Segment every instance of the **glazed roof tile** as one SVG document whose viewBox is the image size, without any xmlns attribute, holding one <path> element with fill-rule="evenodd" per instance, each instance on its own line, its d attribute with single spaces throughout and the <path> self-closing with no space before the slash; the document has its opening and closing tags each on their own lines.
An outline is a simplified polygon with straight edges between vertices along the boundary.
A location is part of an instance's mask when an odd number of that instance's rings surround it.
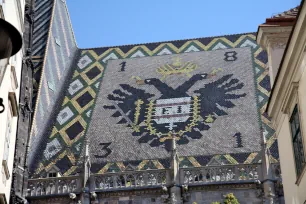
<svg viewBox="0 0 306 204">
<path fill-rule="evenodd" d="M 105 88 L 101 87 L 106 68 L 110 69 L 106 58 L 112 55 L 113 59 L 109 62 L 117 60 L 134 60 L 137 66 L 138 58 L 144 61 L 146 56 L 159 56 L 162 50 L 166 50 L 168 55 L 173 55 L 192 52 L 199 52 L 203 53 L 207 51 L 220 50 L 224 52 L 229 49 L 241 49 L 252 54 L 248 63 L 252 64 L 257 84 L 258 93 L 257 98 L 261 101 L 257 105 L 258 110 L 264 107 L 268 98 L 269 90 L 265 83 L 261 83 L 266 77 L 265 65 L 267 61 L 267 54 L 255 42 L 255 33 L 238 34 L 181 40 L 131 45 L 82 49 L 73 50 L 68 67 L 54 71 L 55 77 L 65 71 L 65 75 L 60 80 L 63 89 L 59 89 L 55 109 L 44 113 L 54 115 L 53 120 L 48 121 L 49 130 L 40 133 L 40 144 L 32 147 L 35 153 L 30 164 L 31 173 L 37 176 L 43 176 L 55 165 L 60 169 L 62 174 L 66 175 L 75 174 L 82 161 L 83 149 L 85 139 L 96 141 L 101 144 L 101 148 L 91 148 L 91 158 L 98 154 L 108 154 L 110 149 L 115 147 L 108 141 L 102 141 L 106 139 L 113 140 L 119 139 L 123 140 L 129 137 L 119 138 L 116 128 L 127 134 L 129 130 L 123 128 L 125 118 L 120 118 L 121 124 L 115 128 L 106 126 L 103 131 L 99 131 L 101 124 L 109 122 L 105 116 L 101 121 L 92 121 L 92 118 L 99 118 L 96 111 L 105 111 L 98 94 Z M 124 143 L 135 146 L 135 142 L 125 141 L 116 146 L 118 153 L 116 158 L 106 156 L 97 162 L 92 162 L 92 173 L 122 170 L 130 165 L 139 170 L 149 168 L 169 168 L 169 152 L 160 153 L 158 148 L 154 149 L 147 144 L 138 144 L 142 157 L 137 158 L 137 154 L 132 154 L 136 159 L 126 159 L 125 151 L 120 152 L 120 148 L 125 149 Z M 235 150 L 231 152 L 199 154 L 188 155 L 188 150 L 184 150 L 180 159 L 183 166 L 190 165 L 196 166 L 207 165 L 210 161 L 215 160 L 231 164 L 258 162 L 258 147 L 255 152 L 251 148 L 247 151 Z M 272 128 L 268 127 L 268 119 L 263 115 L 265 126 L 265 134 L 274 150 L 276 140 L 271 136 L 275 133 Z M 69 18 L 62 13 L 65 24 L 69 32 L 64 36 L 61 45 L 65 46 L 65 39 L 70 38 L 72 48 L 74 40 L 73 33 L 69 29 L 70 25 Z M 42 90 L 39 94 L 44 94 L 37 99 L 42 105 L 46 105 L 43 99 L 47 96 Z M 61 52 L 54 52 L 45 57 L 55 59 L 62 57 L 51 56 Z M 213 153 L 218 150 L 218 146 L 209 147 Z M 98 138 L 101 134 L 105 134 L 109 132 L 109 137 Z M 118 117 L 121 113 L 114 112 L 110 117 Z M 251 120 L 262 120 L 257 115 Z M 278 153 L 275 151 L 274 157 L 278 159 Z M 97 104 L 101 106 L 99 110 L 95 109 Z M 132 57 L 138 52 L 137 59 Z M 146 151 L 147 157 L 143 157 L 144 151 Z M 293 15 L 293 11 L 286 15 Z M 54 24 L 59 21 L 52 20 Z M 193 137 L 199 137 L 198 133 Z M 158 154 L 162 156 L 153 156 Z"/>
<path fill-rule="evenodd" d="M 296 7 L 291 9 L 274 15 L 273 14 L 272 18 L 296 18 L 299 10 L 300 6 L 298 6 Z"/>
</svg>

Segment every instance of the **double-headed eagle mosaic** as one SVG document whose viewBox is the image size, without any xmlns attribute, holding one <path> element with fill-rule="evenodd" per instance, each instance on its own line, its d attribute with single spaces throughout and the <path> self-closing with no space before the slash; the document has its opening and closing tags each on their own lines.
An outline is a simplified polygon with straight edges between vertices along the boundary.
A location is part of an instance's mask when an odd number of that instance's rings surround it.
<svg viewBox="0 0 306 204">
<path fill-rule="evenodd" d="M 246 93 L 237 93 L 237 91 L 243 88 L 244 84 L 230 74 L 219 77 L 216 73 L 220 69 L 216 69 L 212 72 L 192 75 L 191 72 L 197 69 L 197 65 L 191 62 L 183 63 L 178 59 L 171 64 L 167 64 L 158 68 L 156 71 L 162 75 L 161 79 L 155 78 L 150 78 L 143 80 L 136 76 L 137 85 L 119 84 L 120 88 L 116 89 L 110 94 L 107 97 L 111 103 L 104 106 L 104 108 L 114 110 L 112 117 L 119 117 L 122 119 L 116 124 L 125 124 L 134 131 L 131 135 L 139 137 L 138 141 L 141 143 L 147 143 L 154 147 L 164 145 L 167 150 L 170 150 L 171 139 L 175 138 L 178 145 L 188 144 L 190 139 L 199 139 L 203 136 L 201 132 L 209 129 L 214 121 L 219 117 L 227 115 L 226 109 L 236 106 L 232 101 L 246 96 Z M 183 74 L 190 78 L 176 88 L 170 86 L 163 82 L 163 78 L 173 74 Z M 141 86 L 154 86 L 160 93 L 161 95 L 157 100 L 154 94 L 146 92 Z M 197 83 L 203 84 L 200 88 L 196 90 L 191 94 L 186 93 Z M 213 75 L 215 80 L 207 82 Z"/>
</svg>

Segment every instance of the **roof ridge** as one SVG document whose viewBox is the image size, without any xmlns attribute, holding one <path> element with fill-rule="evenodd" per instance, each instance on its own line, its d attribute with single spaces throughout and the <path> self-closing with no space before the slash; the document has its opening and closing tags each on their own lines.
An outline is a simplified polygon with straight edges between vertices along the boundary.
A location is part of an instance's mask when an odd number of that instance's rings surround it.
<svg viewBox="0 0 306 204">
<path fill-rule="evenodd" d="M 75 44 L 78 49 L 79 49 L 77 43 L 73 27 L 72 22 L 70 16 L 69 9 L 68 11 L 68 6 L 66 2 L 67 1 L 63 1 L 64 5 L 65 5 L 65 9 L 68 19 L 69 23 L 69 27 L 72 33 L 72 34 L 74 41 Z"/>
<path fill-rule="evenodd" d="M 121 47 L 134 46 L 145 45 L 157 43 L 159 44 L 164 43 L 171 43 L 180 41 L 184 41 L 195 40 L 209 38 L 218 38 L 231 36 L 238 35 L 245 35 L 254 34 L 257 32 L 246 32 L 244 33 L 229 34 L 225 35 L 210 36 L 204 37 L 190 38 L 178 40 L 168 40 L 155 42 L 139 43 L 133 44 L 129 44 L 113 46 L 107 46 L 97 47 L 81 48 L 77 48 L 82 51 L 83 50 L 95 49 L 108 48 L 114 48 Z"/>
</svg>

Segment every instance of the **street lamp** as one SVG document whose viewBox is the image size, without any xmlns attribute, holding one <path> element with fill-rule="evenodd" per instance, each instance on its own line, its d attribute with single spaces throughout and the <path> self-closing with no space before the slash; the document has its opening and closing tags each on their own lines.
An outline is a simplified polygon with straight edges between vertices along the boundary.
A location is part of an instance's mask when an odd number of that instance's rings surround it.
<svg viewBox="0 0 306 204">
<path fill-rule="evenodd" d="M 6 21 L 2 19 L 0 19 L 0 87 L 1 87 L 4 75 L 4 74 L 9 63 L 9 58 L 14 55 L 21 49 L 22 45 L 22 39 L 21 35 L 17 29 L 12 25 Z M 4 112 L 5 108 L 3 104 L 3 100 L 4 99 L 0 98 L 0 113 Z"/>
</svg>

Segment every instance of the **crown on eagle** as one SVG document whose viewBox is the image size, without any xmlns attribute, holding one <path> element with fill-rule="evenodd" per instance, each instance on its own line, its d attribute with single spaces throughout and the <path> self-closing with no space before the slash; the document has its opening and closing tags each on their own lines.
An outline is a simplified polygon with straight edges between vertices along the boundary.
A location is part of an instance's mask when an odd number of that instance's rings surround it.
<svg viewBox="0 0 306 204">
<path fill-rule="evenodd" d="M 197 65 L 194 63 L 190 62 L 182 63 L 180 58 L 178 57 L 177 57 L 173 59 L 173 63 L 171 64 L 166 64 L 159 67 L 156 71 L 160 74 L 162 75 L 162 79 L 165 79 L 167 76 L 175 74 L 184 74 L 189 77 L 191 77 L 191 76 L 190 72 L 195 71 L 193 70 L 197 69 Z"/>
</svg>

